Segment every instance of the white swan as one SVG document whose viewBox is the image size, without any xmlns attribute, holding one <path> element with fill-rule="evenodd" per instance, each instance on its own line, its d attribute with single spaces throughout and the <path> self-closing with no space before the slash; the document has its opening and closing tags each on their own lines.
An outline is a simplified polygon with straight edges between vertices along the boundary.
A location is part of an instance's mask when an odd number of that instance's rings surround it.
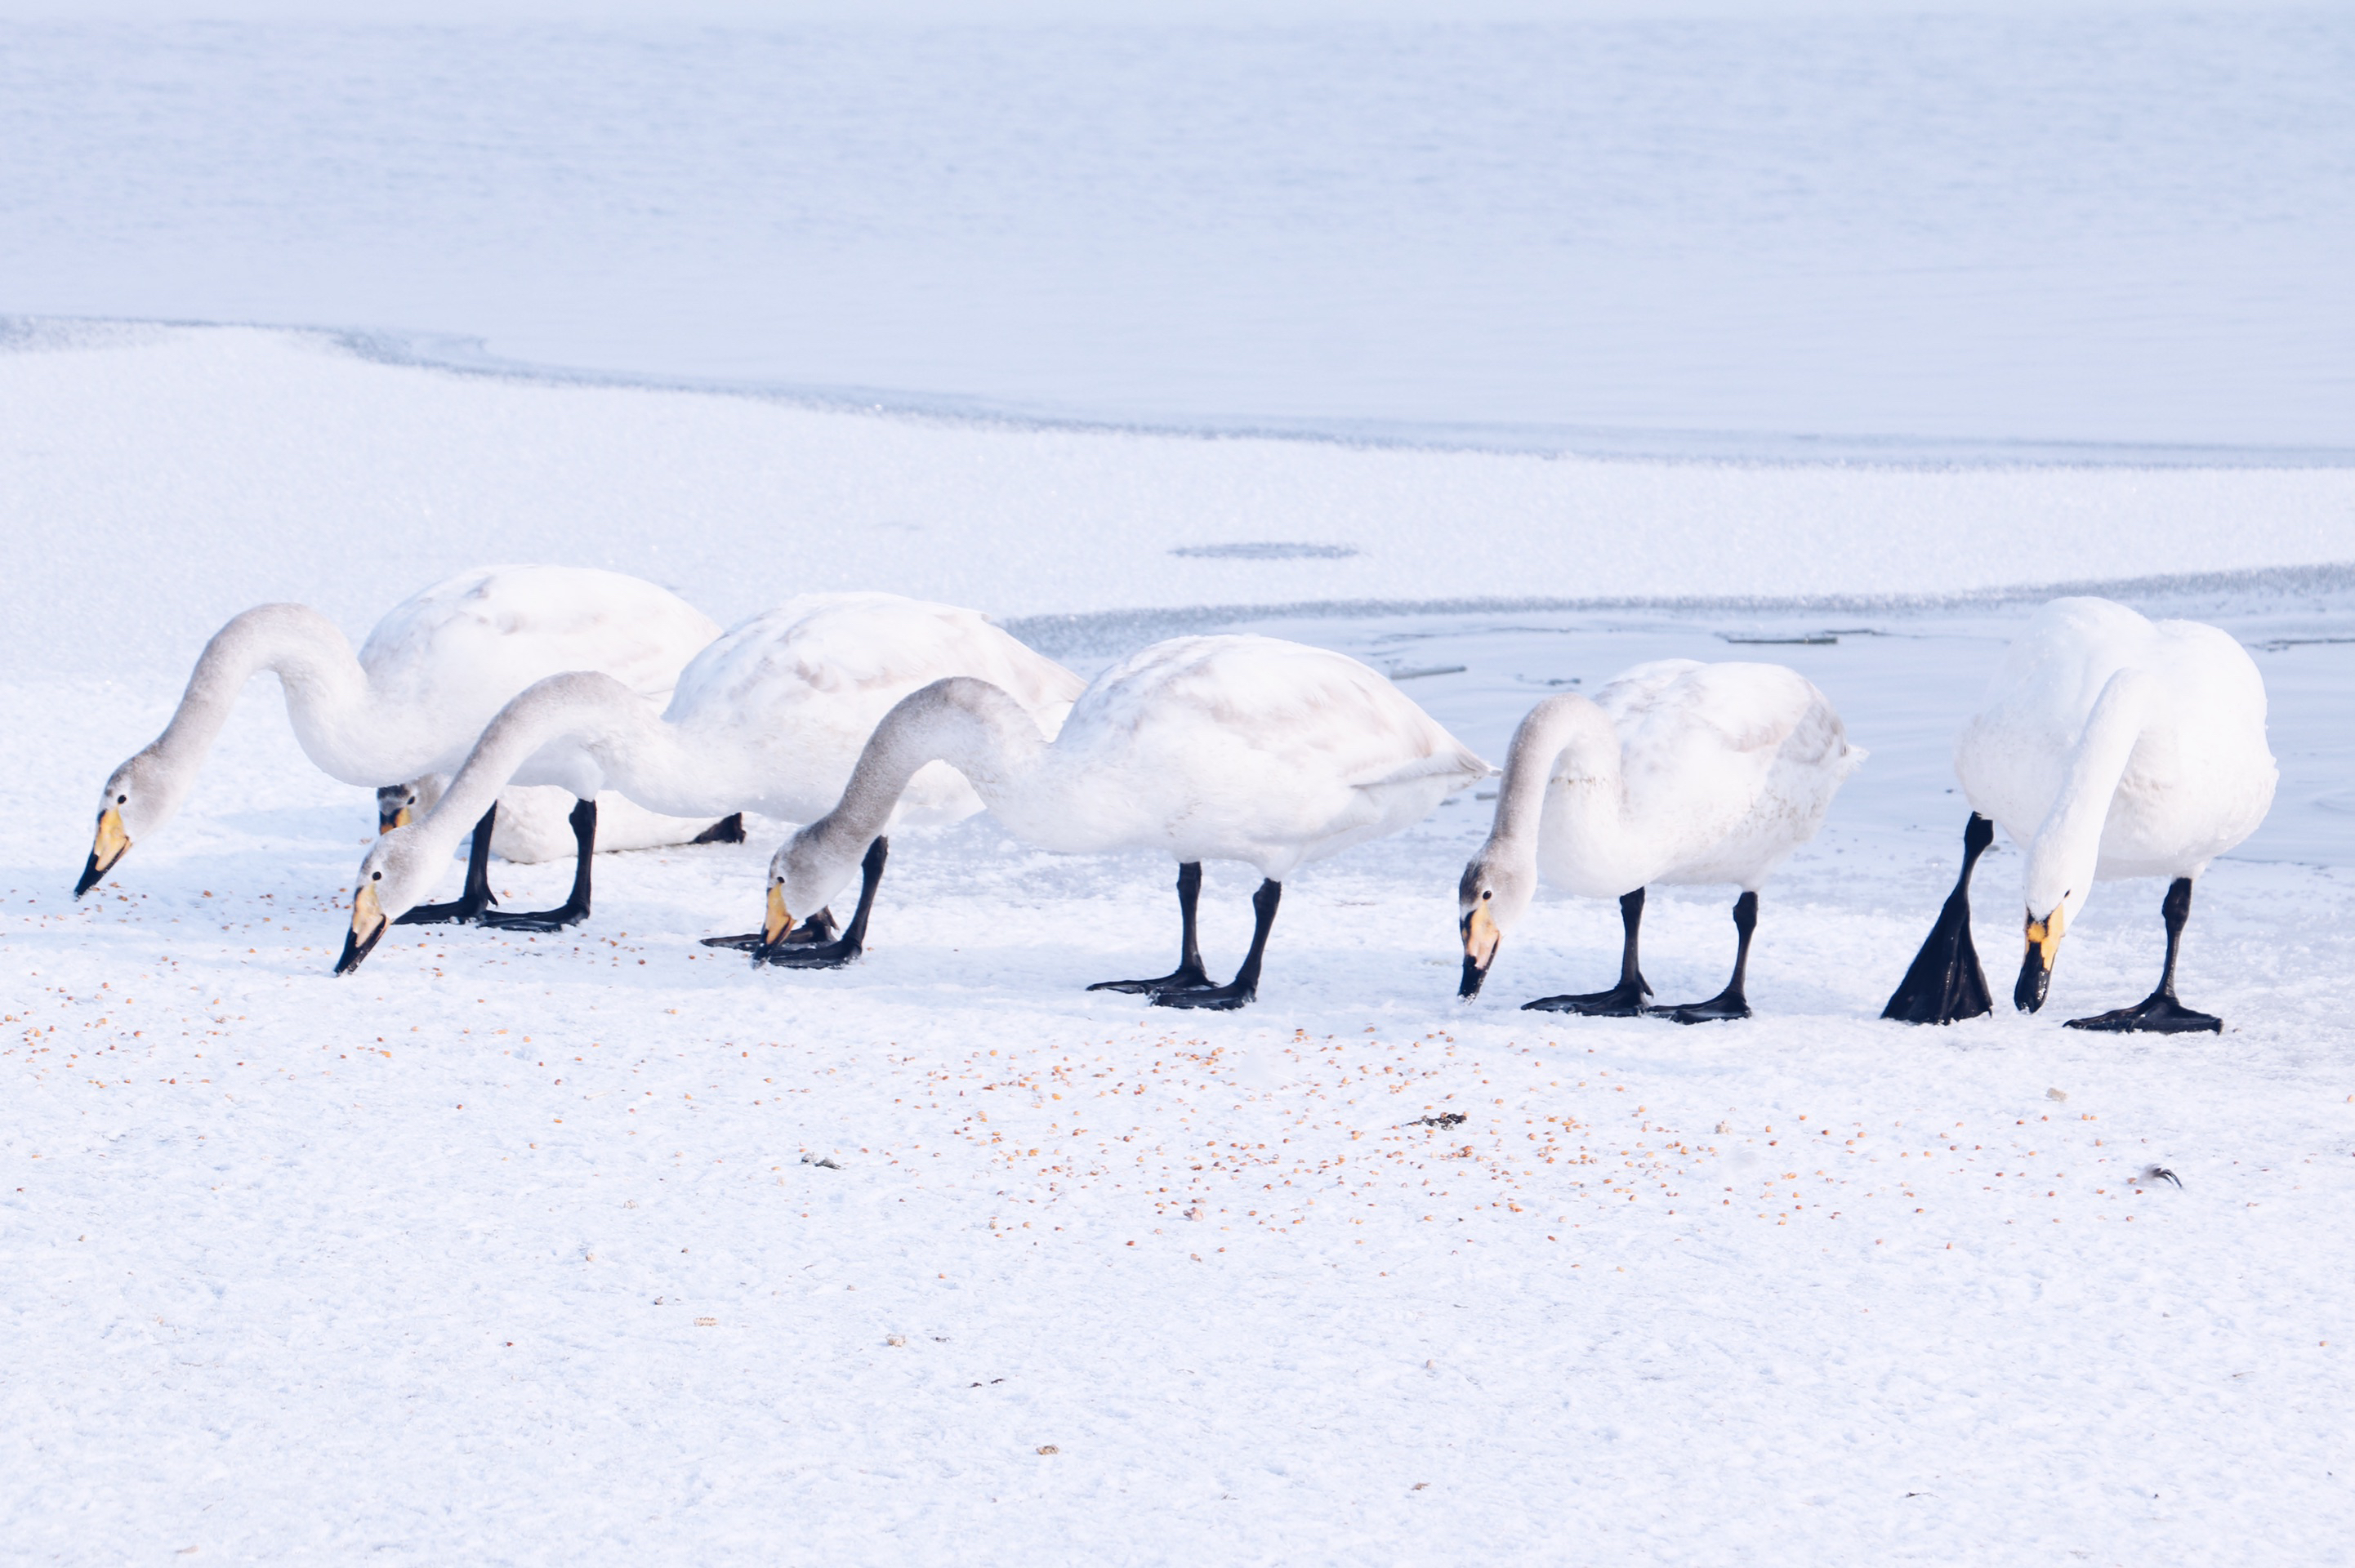
<svg viewBox="0 0 2355 1568">
<path fill-rule="evenodd" d="M 2175 997 L 2175 969 L 2194 881 L 2211 860 L 2245 840 L 2268 812 L 2278 776 L 2265 736 L 2266 693 L 2255 663 L 2237 641 L 2215 627 L 2182 620 L 2151 621 L 2126 607 L 2095 598 L 2062 598 L 2042 607 L 2009 647 L 1982 708 L 1958 738 L 1955 770 L 1973 808 L 1961 876 L 1932 933 L 1883 1014 L 1913 1022 L 1944 1022 L 1988 1012 L 1987 990 L 1970 940 L 1967 894 L 1972 868 L 1997 824 L 2026 847 L 2026 950 L 2013 1001 L 2024 1012 L 2042 1006 L 2059 945 L 2095 882 L 2147 875 L 2170 879 L 2161 907 L 2168 942 L 2159 986 L 2138 1005 L 2068 1022 L 2072 1027 L 2108 1031 L 2220 1031 L 2220 1019 L 2184 1008 Z"/>
<path fill-rule="evenodd" d="M 379 787 L 380 827 L 394 821 L 414 787 L 396 783 L 453 772 L 483 726 L 508 698 L 544 675 L 580 667 L 606 671 L 645 699 L 666 694 L 687 662 L 719 632 L 716 624 L 673 594 L 639 579 L 596 569 L 529 565 L 477 569 L 433 586 L 397 606 L 380 620 L 356 658 L 341 630 L 317 611 L 295 603 L 261 605 L 234 617 L 207 643 L 172 720 L 159 737 L 112 772 L 101 797 L 91 853 L 76 892 L 87 892 L 133 843 L 161 828 L 177 811 L 248 678 L 265 671 L 279 676 L 297 740 L 316 766 L 345 783 Z M 489 902 L 485 871 L 492 833 L 484 832 L 470 864 L 469 898 Z"/>
<path fill-rule="evenodd" d="M 1301 864 L 1403 829 L 1490 769 L 1379 673 L 1339 653 L 1252 635 L 1171 639 L 1141 651 L 1090 683 L 1052 743 L 1007 694 L 980 680 L 943 680 L 904 699 L 878 727 L 834 810 L 796 833 L 773 857 L 764 935 L 774 944 L 792 927 L 791 909 L 819 907 L 840 887 L 919 768 L 943 759 L 964 774 L 1014 837 L 1054 853 L 1081 853 L 1155 848 L 1180 863 L 1181 962 L 1171 976 L 1092 987 L 1146 992 L 1159 1004 L 1231 1009 L 1252 1001 L 1284 879 Z M 1195 902 L 1203 859 L 1243 861 L 1262 873 L 1250 952 L 1231 985 L 1209 984 L 1195 940 Z"/>
<path fill-rule="evenodd" d="M 1024 645 L 975 611 L 879 593 L 805 595 L 743 622 L 704 649 L 679 676 L 673 702 L 660 715 L 609 674 L 573 672 L 542 680 L 512 699 L 488 725 L 442 799 L 420 822 L 379 837 L 361 865 L 340 973 L 356 968 L 386 927 L 425 895 L 477 811 L 513 780 L 560 786 L 585 800 L 610 789 L 657 812 L 694 817 L 753 810 L 804 822 L 824 814 L 839 797 L 874 727 L 902 696 L 946 675 L 977 676 L 1008 691 L 1026 715 L 1053 734 L 1084 684 L 1076 675 Z M 983 809 L 970 784 L 944 764 L 920 769 L 897 806 L 892 821 L 955 821 Z M 783 962 L 800 967 L 856 957 L 864 924 L 856 918 L 838 943 L 822 942 L 831 920 L 818 920 Z M 715 944 L 762 947 L 757 938 L 715 938 Z M 861 906 L 870 904 L 879 852 Z"/>
<path fill-rule="evenodd" d="M 1460 996 L 1476 995 L 1502 937 L 1529 907 L 1539 879 L 1578 895 L 1619 898 L 1625 931 L 1620 981 L 1607 991 L 1542 998 L 1525 1007 L 1614 1017 L 1657 1011 L 1686 1022 L 1749 1017 L 1744 979 L 1760 886 L 1774 866 L 1817 831 L 1835 792 L 1867 754 L 1848 744 L 1842 721 L 1821 692 L 1798 673 L 1780 665 L 1667 660 L 1625 670 L 1590 699 L 1574 694 L 1546 699 L 1523 720 L 1511 743 L 1490 837 L 1465 868 L 1458 891 L 1465 958 Z M 1707 1002 L 1652 1009 L 1636 955 L 1645 887 L 1653 885 L 1735 884 L 1743 889 L 1732 910 L 1739 940 L 1732 979 L 1722 993 Z"/>
</svg>

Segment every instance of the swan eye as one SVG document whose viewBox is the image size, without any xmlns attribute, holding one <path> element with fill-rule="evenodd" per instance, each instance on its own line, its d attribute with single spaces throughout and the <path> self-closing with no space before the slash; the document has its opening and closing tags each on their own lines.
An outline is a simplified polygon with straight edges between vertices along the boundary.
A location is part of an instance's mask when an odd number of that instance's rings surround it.
<svg viewBox="0 0 2355 1568">
<path fill-rule="evenodd" d="M 378 871 L 371 874 L 371 881 L 380 881 L 382 876 L 381 871 Z"/>
<path fill-rule="evenodd" d="M 1493 890 L 1483 889 L 1481 896 L 1484 901 L 1493 898 Z"/>
<path fill-rule="evenodd" d="M 127 794 L 118 794 L 117 800 L 118 804 L 127 803 Z"/>
</svg>

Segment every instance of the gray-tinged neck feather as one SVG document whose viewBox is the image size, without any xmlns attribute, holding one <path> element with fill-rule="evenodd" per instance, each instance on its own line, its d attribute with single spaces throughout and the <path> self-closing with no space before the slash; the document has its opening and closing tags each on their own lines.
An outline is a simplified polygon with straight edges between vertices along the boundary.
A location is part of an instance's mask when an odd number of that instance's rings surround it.
<svg viewBox="0 0 2355 1568">
<path fill-rule="evenodd" d="M 366 677 L 340 630 L 317 611 L 298 604 L 272 604 L 253 608 L 233 618 L 209 641 L 197 662 L 176 715 L 148 750 L 175 772 L 186 778 L 200 765 L 227 720 L 240 690 L 252 675 L 266 670 L 280 675 L 292 723 L 307 753 L 331 773 L 339 772 L 322 754 L 337 751 L 337 734 L 351 708 L 365 700 Z M 385 778 L 369 783 L 400 782 Z"/>
<path fill-rule="evenodd" d="M 993 683 L 971 677 L 953 677 L 935 682 L 900 700 L 881 721 L 864 748 L 840 800 L 827 815 L 800 830 L 794 841 L 795 857 L 847 867 L 856 862 L 886 824 L 914 772 L 931 761 L 944 761 L 965 777 L 986 804 L 996 809 L 1035 767 L 1048 742 L 1030 715 L 1013 697 Z"/>
<path fill-rule="evenodd" d="M 1576 749 L 1577 774 L 1606 786 L 1617 784 L 1621 761 L 1615 733 L 1599 708 L 1582 694 L 1567 694 L 1546 699 L 1532 709 L 1518 727 L 1509 747 L 1489 844 L 1527 861 L 1534 858 L 1547 789 L 1558 760 L 1566 750 Z"/>
<path fill-rule="evenodd" d="M 649 732 L 665 728 L 648 704 L 619 681 L 599 672 L 574 672 L 544 678 L 509 701 L 491 721 L 434 807 L 415 828 L 432 859 L 449 855 L 532 755 L 552 742 L 644 744 Z"/>
</svg>

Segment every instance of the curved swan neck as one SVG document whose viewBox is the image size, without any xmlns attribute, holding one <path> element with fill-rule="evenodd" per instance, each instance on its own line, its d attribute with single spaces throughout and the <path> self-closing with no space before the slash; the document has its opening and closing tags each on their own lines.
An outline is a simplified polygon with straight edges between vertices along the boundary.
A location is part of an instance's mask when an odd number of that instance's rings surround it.
<svg viewBox="0 0 2355 1568">
<path fill-rule="evenodd" d="M 319 612 L 298 604 L 270 604 L 245 610 L 220 628 L 200 654 L 173 719 L 149 749 L 169 768 L 184 776 L 199 765 L 224 726 L 240 692 L 252 675 L 268 670 L 281 677 L 291 720 L 306 752 L 330 772 L 342 772 L 330 759 L 341 757 L 347 721 L 366 699 L 367 679 L 343 634 Z"/>
<path fill-rule="evenodd" d="M 1611 825 L 1616 827 L 1623 757 L 1617 736 L 1607 716 L 1589 698 L 1567 693 L 1540 702 L 1522 721 L 1510 742 L 1490 842 L 1527 862 L 1534 861 L 1548 787 L 1561 762 L 1567 762 L 1566 775 L 1575 783 L 1590 786 L 1593 800 L 1582 802 L 1582 820 L 1597 806 L 1611 808 Z"/>
<path fill-rule="evenodd" d="M 886 824 L 913 774 L 930 761 L 943 761 L 964 776 L 986 803 L 996 810 L 1029 778 L 1048 743 L 1031 716 L 1013 697 L 993 683 L 966 676 L 936 681 L 902 699 L 887 714 L 864 747 L 841 799 L 831 811 L 796 834 L 796 846 L 806 844 L 828 863 L 854 863 Z"/>
<path fill-rule="evenodd" d="M 619 681 L 600 672 L 576 672 L 544 678 L 508 702 L 490 722 L 433 808 L 418 825 L 424 843 L 437 855 L 446 856 L 474 826 L 527 761 L 550 743 L 567 739 L 584 748 L 634 757 L 675 740 L 650 705 Z M 575 780 L 576 791 L 594 795 L 599 779 Z"/>
<path fill-rule="evenodd" d="M 2101 839 L 2117 790 L 2147 721 L 2153 691 L 2149 679 L 2136 669 L 2114 673 L 2099 695 L 2073 749 L 2060 789 L 2030 847 L 2026 875 L 2026 899 L 2035 916 L 2042 918 L 2065 897 L 2074 906 L 2087 894 L 2098 863 Z"/>
</svg>

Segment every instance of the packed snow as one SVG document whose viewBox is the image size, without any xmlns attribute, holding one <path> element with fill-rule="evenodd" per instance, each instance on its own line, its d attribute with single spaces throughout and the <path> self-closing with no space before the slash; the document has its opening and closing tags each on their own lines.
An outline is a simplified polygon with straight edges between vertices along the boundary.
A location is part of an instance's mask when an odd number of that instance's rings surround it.
<svg viewBox="0 0 2355 1568">
<path fill-rule="evenodd" d="M 1620 461 L 919 420 L 711 394 L 553 384 L 370 362 L 322 337 L 227 330 L 35 327 L 0 359 L 6 756 L 0 768 L 6 1119 L 0 1140 L 0 1513 L 27 1561 L 379 1557 L 390 1561 L 2346 1562 L 2350 1527 L 2348 1248 L 2355 1237 L 2354 810 L 2355 482 L 2343 469 L 1865 468 Z M 1486 786 L 1288 885 L 1255 1008 L 1176 1016 L 1082 986 L 1175 959 L 1172 867 L 1149 858 L 1058 859 L 1014 846 L 990 819 L 898 837 L 863 962 L 833 974 L 761 971 L 698 938 L 753 927 L 778 821 L 744 842 L 605 856 L 591 921 L 560 938 L 400 927 L 351 980 L 330 979 L 373 802 L 304 762 L 269 683 L 250 688 L 181 816 L 80 905 L 69 895 L 105 772 L 160 727 L 203 636 L 246 603 L 299 597 L 359 636 L 389 604 L 440 575 L 490 559 L 577 560 L 662 580 L 724 623 L 809 588 L 874 586 L 975 604 L 1084 675 L 1158 635 L 1227 626 L 1332 646 L 1369 662 L 1491 761 L 1531 702 L 1663 655 L 1785 662 L 1826 691 L 1871 758 L 1764 894 L 1747 1022 L 1701 1027 L 1521 1013 L 1523 998 L 1605 983 L 1617 961 L 1615 909 L 1545 898 L 1507 943 L 1476 1005 L 1456 1003 L 1455 875 L 1487 828 Z M 2159 959 L 2158 885 L 2104 885 L 2072 931 L 2046 1012 L 1914 1031 L 1876 1018 L 1952 879 L 1964 817 L 1947 752 L 2008 636 L 2055 580 L 2111 579 L 2140 609 L 2215 620 L 2256 651 L 2284 782 L 2267 825 L 2199 883 L 2181 984 L 2223 1036 L 2088 1037 L 2060 1020 L 2140 998 Z M 1730 888 L 1656 892 L 1644 953 L 1664 1000 L 1713 993 L 1731 959 Z M 2019 854 L 2002 842 L 1979 870 L 1977 939 L 1999 991 L 2017 959 Z M 1206 956 L 1225 971 L 1248 935 L 1248 872 L 1208 867 Z M 566 867 L 494 865 L 504 901 L 553 903 Z"/>
</svg>

